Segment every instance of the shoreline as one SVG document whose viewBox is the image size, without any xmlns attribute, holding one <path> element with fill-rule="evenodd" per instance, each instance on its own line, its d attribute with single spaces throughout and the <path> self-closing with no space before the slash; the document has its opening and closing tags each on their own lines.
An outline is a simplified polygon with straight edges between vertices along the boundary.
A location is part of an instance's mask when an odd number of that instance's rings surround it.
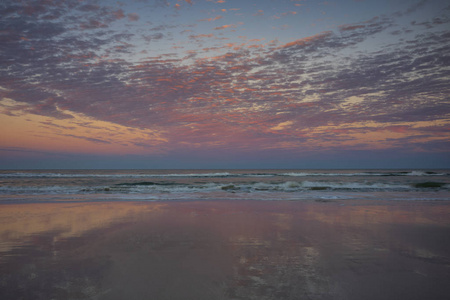
<svg viewBox="0 0 450 300">
<path fill-rule="evenodd" d="M 51 200 L 43 201 L 37 200 L 37 202 L 21 200 L 14 202 L 0 201 L 0 206 L 19 205 L 40 205 L 63 204 L 101 204 L 116 203 L 141 205 L 164 204 L 201 204 L 228 203 L 237 205 L 247 203 L 283 203 L 314 204 L 347 206 L 354 206 L 391 205 L 411 205 L 415 204 L 422 205 L 442 204 L 443 206 L 450 205 L 450 199 L 445 198 L 435 199 L 383 199 L 376 198 L 366 199 L 360 199 L 356 197 L 345 199 L 335 199 L 321 198 L 309 199 L 305 198 L 297 199 L 277 199 L 276 197 L 267 199 L 245 198 L 221 198 L 199 199 L 188 198 L 186 199 L 175 198 L 171 199 L 127 199 L 122 195 L 116 199 L 96 198 L 88 199 L 65 199 L 59 195 L 55 195 Z M 54 200 L 58 198 L 61 200 Z"/>
</svg>

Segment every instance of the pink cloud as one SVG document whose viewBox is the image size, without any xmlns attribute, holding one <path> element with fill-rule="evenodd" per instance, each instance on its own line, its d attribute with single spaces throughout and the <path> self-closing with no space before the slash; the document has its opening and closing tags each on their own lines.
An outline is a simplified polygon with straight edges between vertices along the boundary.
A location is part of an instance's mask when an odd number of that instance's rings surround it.
<svg viewBox="0 0 450 300">
<path fill-rule="evenodd" d="M 233 24 L 228 24 L 230 25 L 225 25 L 218 27 L 214 28 L 214 30 L 220 30 L 228 28 L 232 27 L 230 28 L 234 28 L 237 26 Z"/>
<path fill-rule="evenodd" d="M 316 41 L 324 39 L 331 36 L 332 34 L 332 32 L 331 31 L 327 31 L 311 36 L 296 40 L 292 42 L 287 43 L 278 47 L 277 49 L 284 48 L 288 48 L 294 46 L 300 46 Z"/>
<path fill-rule="evenodd" d="M 217 16 L 214 18 L 209 18 L 198 20 L 201 21 L 207 21 L 209 22 L 218 20 L 223 18 L 223 16 L 219 16 L 221 15 Z"/>
<path fill-rule="evenodd" d="M 264 11 L 262 10 L 258 10 L 257 13 L 253 14 L 253 16 L 263 16 L 264 15 Z"/>
<path fill-rule="evenodd" d="M 125 16 L 125 15 L 122 9 L 119 9 L 119 10 L 112 12 L 112 14 L 117 20 L 120 19 L 124 18 Z"/>
<path fill-rule="evenodd" d="M 188 36 L 192 39 L 207 38 L 213 38 L 215 37 L 214 34 L 197 34 L 199 35 L 194 35 Z"/>
<path fill-rule="evenodd" d="M 273 16 L 274 19 L 281 19 L 279 18 L 284 17 L 290 15 L 294 15 L 299 14 L 295 11 L 291 11 L 287 12 L 279 14 Z"/>
<path fill-rule="evenodd" d="M 126 16 L 128 16 L 128 20 L 131 21 L 135 21 L 139 20 L 139 15 L 135 13 L 130 13 Z"/>
<path fill-rule="evenodd" d="M 339 28 L 341 31 L 348 31 L 358 29 L 367 27 L 364 25 L 343 25 L 339 26 Z"/>
<path fill-rule="evenodd" d="M 260 46 L 261 40 L 238 36 L 244 44 L 220 40 L 213 34 L 190 35 L 191 43 L 196 44 L 208 38 L 217 39 L 206 48 L 196 45 L 195 50 L 183 52 L 190 61 L 170 53 L 156 57 L 146 57 L 142 64 L 134 65 L 121 59 L 113 60 L 114 51 L 121 53 L 133 53 L 133 49 L 145 51 L 124 41 L 131 41 L 124 32 L 105 40 L 93 39 L 86 42 L 85 32 L 65 33 L 68 46 L 80 44 L 84 51 L 72 51 L 55 46 L 61 39 L 54 39 L 49 29 L 37 36 L 28 22 L 23 22 L 16 38 L 24 37 L 24 42 L 11 44 L 10 54 L 17 55 L 13 62 L 16 71 L 3 72 L 3 84 L 8 90 L 0 89 L 8 98 L 21 100 L 34 109 L 29 112 L 63 118 L 60 108 L 84 114 L 99 120 L 109 120 L 119 124 L 141 128 L 164 127 L 172 141 L 208 143 L 220 142 L 252 145 L 271 147 L 292 143 L 306 131 L 310 138 L 326 143 L 326 139 L 336 138 L 336 133 L 342 134 L 341 139 L 353 139 L 358 128 L 339 126 L 369 120 L 392 127 L 365 129 L 374 132 L 393 132 L 392 140 L 409 131 L 407 126 L 390 120 L 410 121 L 436 118 L 447 109 L 445 98 L 438 104 L 436 99 L 448 90 L 441 75 L 437 75 L 435 61 L 439 61 L 440 53 L 436 51 L 413 61 L 410 54 L 422 48 L 421 42 L 410 42 L 408 51 L 376 53 L 362 54 L 357 57 L 346 57 L 345 68 L 331 68 L 314 57 L 334 58 L 331 54 L 354 45 L 389 26 L 384 20 L 372 20 L 370 24 L 360 23 L 339 26 L 338 33 L 325 32 L 292 41 L 277 48 L 276 40 Z M 125 16 L 122 10 L 89 8 L 89 14 L 74 23 L 84 29 L 102 28 Z M 30 44 L 25 39 L 39 40 L 44 45 L 39 50 L 43 59 L 33 62 L 25 54 Z M 409 74 L 414 78 L 418 68 L 430 72 L 425 80 L 415 78 L 413 88 L 407 80 Z M 27 73 L 40 75 L 41 85 L 30 85 L 22 76 Z M 428 36 L 428 43 L 438 45 L 449 40 L 447 35 Z M 448 134 L 448 124 L 445 129 L 438 128 L 428 133 L 435 137 Z M 240 23 L 217 26 L 216 30 L 236 28 Z M 192 1 L 179 0 L 175 8 L 185 8 Z M 161 39 L 163 34 L 147 35 L 148 40 Z M 136 14 L 125 14 L 129 21 L 140 18 Z M 158 32 L 170 27 L 160 26 L 150 30 Z M 353 96 L 361 99 L 353 103 L 346 100 Z M 9 25 L 22 24 L 14 17 Z M 221 18 L 214 16 L 203 21 L 213 21 Z M 433 102 L 426 102 L 424 95 L 429 95 Z M 100 48 L 108 48 L 107 53 L 97 52 Z M 61 24 L 61 33 L 53 33 L 55 37 L 65 31 Z M 31 61 L 29 65 L 21 66 L 23 61 Z M 277 15 L 294 15 L 295 11 Z M 209 53 L 219 56 L 205 58 Z M 70 68 L 66 68 L 61 62 L 67 62 Z M 436 60 L 427 59 L 436 54 Z M 124 111 L 124 98 L 128 107 Z M 399 79 L 399 72 L 406 75 Z M 331 119 L 335 126 L 328 126 Z M 217 139 L 210 134 L 217 133 Z M 8 108 L 7 113 L 15 113 Z"/>
<path fill-rule="evenodd" d="M 222 30 L 228 28 L 235 28 L 239 25 L 241 25 L 244 23 L 240 22 L 237 24 L 229 24 L 214 28 L 214 30 Z"/>
</svg>

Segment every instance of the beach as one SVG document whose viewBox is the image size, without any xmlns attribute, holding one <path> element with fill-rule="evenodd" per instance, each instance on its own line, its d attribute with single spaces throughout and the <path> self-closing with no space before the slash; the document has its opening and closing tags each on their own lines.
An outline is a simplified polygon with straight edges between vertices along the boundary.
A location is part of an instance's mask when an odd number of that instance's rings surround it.
<svg viewBox="0 0 450 300">
<path fill-rule="evenodd" d="M 0 0 L 0 300 L 450 300 L 450 0 L 356 0 L 338 1 L 274 0 L 242 1 L 220 0 Z"/>
<path fill-rule="evenodd" d="M 0 300 L 450 300 L 450 0 L 244 1 L 220 0 L 0 0 Z"/>
<path fill-rule="evenodd" d="M 346 200 L 260 201 L 246 200 L 159 201 L 69 202 L 2 204 L 0 208 L 0 299 L 446 299 L 450 291 L 447 280 L 450 276 L 450 204 L 446 201 L 372 201 Z"/>
</svg>

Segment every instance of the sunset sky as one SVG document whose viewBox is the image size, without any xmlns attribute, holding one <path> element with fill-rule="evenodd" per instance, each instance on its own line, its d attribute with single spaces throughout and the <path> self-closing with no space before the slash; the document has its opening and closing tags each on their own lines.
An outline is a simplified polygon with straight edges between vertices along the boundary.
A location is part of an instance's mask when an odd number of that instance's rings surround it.
<svg viewBox="0 0 450 300">
<path fill-rule="evenodd" d="M 446 0 L 170 0 L 89 1 L 85 0 L 2 0 L 0 6 L 0 169 L 11 168 L 450 168 L 450 3 Z"/>
</svg>

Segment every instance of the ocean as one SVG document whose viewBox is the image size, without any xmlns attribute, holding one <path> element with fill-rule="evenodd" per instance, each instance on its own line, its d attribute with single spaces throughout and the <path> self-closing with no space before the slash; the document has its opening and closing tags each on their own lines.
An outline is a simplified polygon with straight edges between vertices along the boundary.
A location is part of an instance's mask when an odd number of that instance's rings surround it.
<svg viewBox="0 0 450 300">
<path fill-rule="evenodd" d="M 448 281 L 450 272 L 450 170 L 2 170 L 0 174 L 0 299 L 88 299 L 92 300 L 155 299 L 291 300 L 296 299 L 447 299 L 450 292 Z"/>
<path fill-rule="evenodd" d="M 450 170 L 280 170 L 257 170 L 252 170 L 4 170 L 0 171 L 0 203 L 30 203 L 72 201 L 174 201 L 207 200 L 307 200 L 326 201 L 351 199 L 368 200 L 450 200 Z"/>
</svg>

